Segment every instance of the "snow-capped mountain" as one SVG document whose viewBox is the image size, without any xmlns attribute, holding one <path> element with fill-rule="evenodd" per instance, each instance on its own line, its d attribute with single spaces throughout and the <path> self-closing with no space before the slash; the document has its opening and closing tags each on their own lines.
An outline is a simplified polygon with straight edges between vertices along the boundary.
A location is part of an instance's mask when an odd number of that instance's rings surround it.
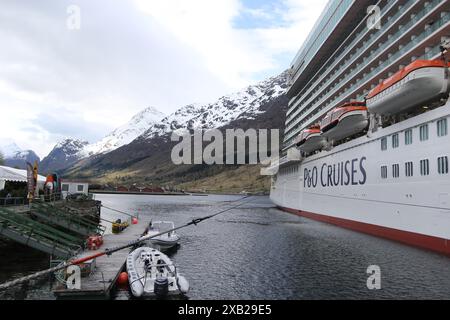
<svg viewBox="0 0 450 320">
<path fill-rule="evenodd" d="M 19 147 L 16 143 L 13 142 L 5 146 L 0 147 L 0 151 L 4 157 L 4 161 L 6 166 L 18 168 L 22 169 L 26 169 L 26 163 L 29 162 L 33 164 L 36 160 L 40 164 L 40 159 L 33 150 L 24 150 Z"/>
<path fill-rule="evenodd" d="M 159 123 L 166 115 L 151 106 L 138 113 L 126 124 L 122 127 L 118 128 L 98 142 L 85 147 L 84 152 L 85 152 L 84 156 L 90 156 L 98 154 L 103 154 L 114 150 L 124 145 L 128 144 L 148 130 L 151 126 Z"/>
<path fill-rule="evenodd" d="M 47 173 L 56 172 L 60 170 L 64 169 L 81 159 L 85 149 L 89 144 L 88 142 L 76 139 L 65 139 L 57 144 L 49 154 L 49 155 L 42 160 L 41 165 L 41 172 Z"/>
<path fill-rule="evenodd" d="M 138 159 L 144 159 L 157 151 L 152 141 L 156 141 L 158 137 L 163 137 L 172 132 L 187 129 L 203 129 L 220 128 L 233 123 L 249 121 L 256 123 L 263 121 L 265 125 L 276 122 L 285 116 L 280 114 L 279 119 L 274 119 L 273 111 L 276 117 L 284 106 L 278 105 L 284 98 L 286 93 L 288 73 L 284 71 L 282 74 L 250 86 L 239 92 L 219 98 L 216 102 L 205 104 L 191 104 L 183 107 L 169 116 L 165 116 L 154 108 L 147 108 L 132 118 L 129 123 L 115 130 L 99 142 L 92 144 L 85 142 L 79 142 L 76 148 L 69 148 L 69 157 L 65 157 L 70 161 L 65 161 L 61 147 L 55 147 L 55 149 L 43 162 L 47 168 L 67 169 L 71 171 L 71 165 L 78 161 L 75 171 L 87 169 L 95 163 L 96 171 L 101 172 L 103 165 L 114 167 L 116 164 L 122 167 Z M 60 162 L 58 166 L 47 166 L 47 158 Z M 113 159 L 114 164 L 110 163 L 108 159 Z M 62 156 L 54 157 L 55 153 Z M 270 119 L 266 119 L 268 114 Z"/>
<path fill-rule="evenodd" d="M 213 128 L 222 129 L 233 128 L 246 130 L 251 128 L 258 129 L 283 129 L 288 103 L 288 98 L 286 94 L 288 73 L 285 72 L 278 76 L 248 87 L 239 92 L 222 97 L 213 103 L 201 104 L 191 104 L 181 108 L 177 111 L 165 118 L 158 124 L 153 124 L 145 133 L 128 144 L 111 152 L 81 161 L 64 172 L 72 177 L 93 178 L 114 172 L 119 172 L 132 181 L 144 177 L 171 183 L 180 177 L 197 179 L 203 175 L 201 167 L 191 172 L 189 167 L 181 168 L 174 165 L 171 160 L 172 144 L 170 137 L 171 132 L 187 129 L 209 129 Z M 213 170 L 216 174 L 227 167 L 221 167 Z M 210 174 L 206 167 L 205 175 Z"/>
<path fill-rule="evenodd" d="M 149 139 L 175 131 L 186 129 L 207 129 L 223 127 L 233 121 L 243 118 L 251 120 L 265 112 L 261 107 L 276 98 L 286 93 L 288 72 L 285 72 L 278 76 L 270 78 L 255 85 L 250 86 L 239 92 L 222 97 L 216 102 L 204 105 L 198 104 L 194 104 L 188 105 L 180 109 L 171 115 L 165 118 L 158 124 L 152 126 L 143 134 L 142 138 Z"/>
<path fill-rule="evenodd" d="M 153 125 L 160 122 L 166 115 L 160 112 L 153 107 L 149 107 L 136 114 L 128 123 L 118 128 L 98 142 L 91 144 L 85 141 L 81 141 L 76 139 L 66 139 L 57 144 L 51 152 L 42 162 L 42 167 L 48 171 L 57 171 L 68 167 L 79 160 L 93 156 L 110 152 L 124 145 L 128 144 L 141 135 Z"/>
<path fill-rule="evenodd" d="M 10 144 L 0 147 L 0 150 L 5 158 L 7 158 L 12 157 L 18 153 L 23 151 L 15 142 L 11 142 Z"/>
</svg>

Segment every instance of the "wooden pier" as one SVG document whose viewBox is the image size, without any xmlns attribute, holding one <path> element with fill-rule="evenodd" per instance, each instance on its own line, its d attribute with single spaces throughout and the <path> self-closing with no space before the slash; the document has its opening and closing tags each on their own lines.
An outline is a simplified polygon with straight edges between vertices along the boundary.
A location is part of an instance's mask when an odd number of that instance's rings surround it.
<svg viewBox="0 0 450 320">
<path fill-rule="evenodd" d="M 108 256 L 103 256 L 96 259 L 94 263 L 95 267 L 94 271 L 87 277 L 81 277 L 81 290 L 70 290 L 60 283 L 56 284 L 53 291 L 55 296 L 60 299 L 109 299 L 118 279 L 120 273 L 124 271 L 127 257 L 131 249 L 125 249 Z M 116 235 L 112 234 L 104 236 L 104 243 L 98 251 L 86 251 L 77 256 L 77 259 L 89 256 L 103 251 L 108 248 L 112 248 L 124 245 L 141 237 L 149 224 L 151 219 L 142 217 L 137 225 L 131 225 L 121 233 Z"/>
</svg>

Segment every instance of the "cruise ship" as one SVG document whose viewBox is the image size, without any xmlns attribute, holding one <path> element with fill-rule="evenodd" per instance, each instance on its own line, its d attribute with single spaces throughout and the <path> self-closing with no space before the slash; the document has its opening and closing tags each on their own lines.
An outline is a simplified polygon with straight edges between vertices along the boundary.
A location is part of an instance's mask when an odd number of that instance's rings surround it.
<svg viewBox="0 0 450 320">
<path fill-rule="evenodd" d="M 378 1 L 356 0 L 330 0 L 291 65 L 288 95 L 290 100 L 286 120 L 282 155 L 274 166 L 270 198 L 279 208 L 304 217 L 450 255 L 450 176 L 449 172 L 450 138 L 448 127 L 450 112 L 449 48 L 450 40 L 450 0 L 390 0 Z"/>
</svg>

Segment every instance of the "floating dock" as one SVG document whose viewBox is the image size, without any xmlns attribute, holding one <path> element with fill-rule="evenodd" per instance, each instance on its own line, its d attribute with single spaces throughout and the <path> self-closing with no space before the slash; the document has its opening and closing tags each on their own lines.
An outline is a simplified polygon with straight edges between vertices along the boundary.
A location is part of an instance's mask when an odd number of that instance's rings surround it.
<svg viewBox="0 0 450 320">
<path fill-rule="evenodd" d="M 89 276 L 81 278 L 81 290 L 69 290 L 61 283 L 57 283 L 53 291 L 55 296 L 59 299 L 109 299 L 119 276 L 124 270 L 127 257 L 132 249 L 125 249 L 108 256 L 103 256 L 96 259 L 93 263 L 94 267 L 92 272 Z M 131 225 L 120 234 L 112 234 L 104 236 L 104 243 L 100 249 L 96 251 L 85 251 L 75 257 L 77 259 L 87 257 L 102 252 L 108 248 L 113 248 L 124 245 L 138 239 L 142 236 L 150 222 L 150 218 L 143 217 L 137 225 Z"/>
</svg>

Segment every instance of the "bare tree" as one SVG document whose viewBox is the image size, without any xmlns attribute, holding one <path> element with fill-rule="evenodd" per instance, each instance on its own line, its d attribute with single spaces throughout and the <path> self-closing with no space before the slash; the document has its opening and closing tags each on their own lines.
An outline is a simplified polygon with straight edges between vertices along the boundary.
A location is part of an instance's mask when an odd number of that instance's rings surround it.
<svg viewBox="0 0 450 320">
<path fill-rule="evenodd" d="M 4 157 L 2 153 L 0 151 L 0 165 L 4 165 Z"/>
</svg>

